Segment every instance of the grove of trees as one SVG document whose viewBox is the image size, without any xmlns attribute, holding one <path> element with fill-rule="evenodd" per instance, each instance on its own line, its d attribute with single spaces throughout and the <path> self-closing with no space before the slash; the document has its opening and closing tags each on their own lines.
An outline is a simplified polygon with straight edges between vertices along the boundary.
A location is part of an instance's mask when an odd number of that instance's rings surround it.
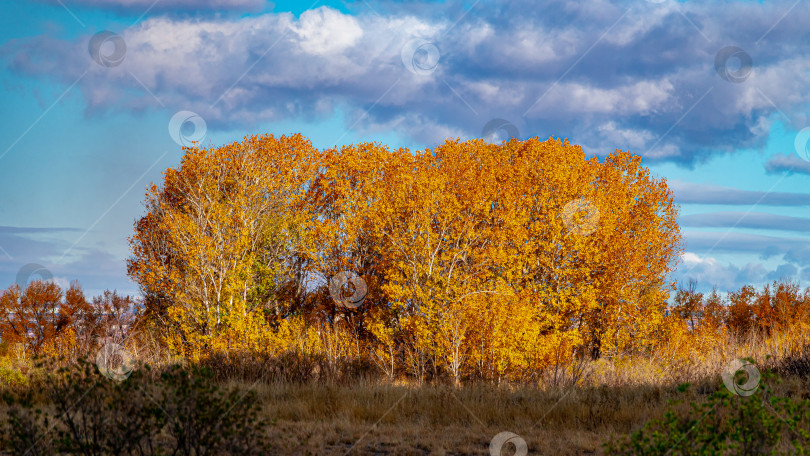
<svg viewBox="0 0 810 456">
<path fill-rule="evenodd" d="M 35 280 L 23 288 L 15 284 L 0 292 L 0 339 L 6 348 L 19 347 L 21 358 L 31 358 L 43 355 L 74 359 L 88 354 L 106 341 L 117 343 L 124 341 L 128 329 L 137 322 L 137 301 L 129 296 L 123 296 L 114 291 L 106 291 L 101 295 L 88 300 L 80 284 L 75 281 L 66 289 L 51 281 Z"/>
<path fill-rule="evenodd" d="M 360 357 L 372 360 L 390 376 L 501 379 L 527 379 L 551 364 L 575 356 L 650 352 L 662 338 L 666 299 L 673 286 L 667 279 L 681 251 L 676 207 L 665 181 L 652 176 L 637 156 L 618 150 L 602 160 L 586 157 L 581 148 L 560 140 L 516 139 L 499 144 L 451 139 L 432 150 L 412 151 L 368 143 L 319 151 L 300 135 L 276 137 L 265 134 L 216 148 L 186 148 L 180 167 L 166 170 L 162 185 L 153 184 L 145 195 L 146 214 L 136 222 L 127 272 L 143 290 L 145 317 L 156 324 L 167 347 L 190 360 L 236 350 L 274 355 L 289 351 L 324 353 L 331 358 Z M 328 282 L 344 270 L 362 277 L 368 289 L 367 298 L 357 308 L 342 305 L 329 295 Z"/>
<path fill-rule="evenodd" d="M 123 344 L 149 358 L 181 357 L 190 362 L 245 356 L 257 359 L 321 359 L 333 366 L 355 362 L 377 368 L 390 378 L 502 381 L 531 381 L 576 359 L 635 356 L 654 358 L 659 365 L 701 357 L 732 340 L 754 335 L 801 343 L 810 328 L 810 288 L 802 291 L 796 283 L 780 280 L 759 290 L 749 285 L 727 294 L 698 292 L 694 281 L 676 288 L 669 276 L 682 250 L 672 195 L 664 180 L 653 177 L 638 157 L 619 150 L 603 159 L 586 158 L 581 148 L 559 140 L 511 140 L 500 144 L 454 140 L 424 151 L 392 150 L 376 142 L 319 151 L 300 135 L 276 137 L 248 136 L 243 141 L 215 148 L 186 147 L 181 166 L 166 170 L 162 185 L 152 184 L 145 195 L 145 214 L 136 221 L 127 268 L 143 294 L 139 300 L 112 291 L 88 300 L 77 281 L 65 289 L 52 282 L 38 281 L 0 291 L 0 348 L 14 346 L 24 359 L 40 355 L 90 356 L 107 342 Z"/>
</svg>

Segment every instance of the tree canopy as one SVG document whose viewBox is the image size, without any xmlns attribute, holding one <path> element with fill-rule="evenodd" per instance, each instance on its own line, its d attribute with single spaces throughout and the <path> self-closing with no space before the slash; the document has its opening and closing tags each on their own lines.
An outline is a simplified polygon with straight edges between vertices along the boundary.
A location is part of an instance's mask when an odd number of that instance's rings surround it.
<svg viewBox="0 0 810 456">
<path fill-rule="evenodd" d="M 136 221 L 127 273 L 141 286 L 147 315 L 161 325 L 166 344 L 191 359 L 222 350 L 244 349 L 278 353 L 289 349 L 308 350 L 319 344 L 336 351 L 363 351 L 391 374 L 404 372 L 421 379 L 440 370 L 457 379 L 471 375 L 493 378 L 523 378 L 563 355 L 650 351 L 660 332 L 669 289 L 668 275 L 681 251 L 676 206 L 664 179 L 655 179 L 637 156 L 618 150 L 601 160 L 562 140 L 536 138 L 492 144 L 479 140 L 449 140 L 433 149 L 413 152 L 370 142 L 318 151 L 305 137 L 263 135 L 219 147 L 186 149 L 180 167 L 166 170 L 162 185 L 152 184 L 145 196 L 146 214 Z M 357 307 L 342 305 L 328 289 L 329 280 L 348 277 L 344 270 L 363 279 L 368 296 Z"/>
</svg>

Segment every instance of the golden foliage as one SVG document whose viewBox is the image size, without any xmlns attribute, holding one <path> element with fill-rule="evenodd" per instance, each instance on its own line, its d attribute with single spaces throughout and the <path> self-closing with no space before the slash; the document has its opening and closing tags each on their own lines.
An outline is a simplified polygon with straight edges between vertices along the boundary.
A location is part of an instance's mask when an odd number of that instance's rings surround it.
<svg viewBox="0 0 810 456">
<path fill-rule="evenodd" d="M 162 324 L 166 344 L 191 360 L 218 350 L 249 349 L 275 353 L 289 349 L 320 349 L 329 359 L 367 354 L 391 377 L 406 373 L 419 379 L 446 374 L 458 382 L 464 377 L 530 379 L 547 366 L 588 350 L 593 354 L 651 350 L 662 323 L 668 273 L 680 249 L 675 207 L 665 181 L 653 178 L 638 157 L 618 150 L 602 161 L 586 158 L 581 148 L 558 140 L 512 140 L 495 146 L 479 140 L 450 140 L 432 150 L 411 153 L 371 143 L 319 151 L 300 135 L 277 138 L 267 135 L 212 149 L 187 148 L 180 168 L 166 170 L 163 186 L 152 185 L 146 195 L 146 214 L 136 223 L 128 272 L 142 286 L 148 315 Z M 369 295 L 360 309 L 337 307 L 326 291 L 326 282 L 345 269 L 359 274 L 368 284 Z"/>
</svg>

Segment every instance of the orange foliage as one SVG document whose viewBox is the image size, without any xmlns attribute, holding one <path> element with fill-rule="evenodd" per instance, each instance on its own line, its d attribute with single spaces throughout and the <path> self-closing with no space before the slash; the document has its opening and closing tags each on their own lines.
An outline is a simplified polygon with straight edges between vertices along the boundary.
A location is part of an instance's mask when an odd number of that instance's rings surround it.
<svg viewBox="0 0 810 456">
<path fill-rule="evenodd" d="M 16 283 L 0 293 L 0 336 L 4 342 L 21 345 L 27 355 L 36 356 L 41 355 L 75 357 L 88 354 L 91 349 L 103 342 L 102 338 L 117 335 L 110 331 L 116 330 L 119 342 L 123 337 L 121 325 L 131 325 L 135 301 L 130 297 L 123 297 L 114 292 L 105 292 L 103 296 L 94 298 L 92 303 L 88 302 L 78 282 L 71 283 L 68 289 L 63 291 L 60 286 L 51 282 L 33 281 L 23 291 Z"/>
<path fill-rule="evenodd" d="M 180 168 L 167 170 L 162 187 L 153 185 L 146 194 L 146 214 L 136 223 L 128 271 L 144 292 L 147 315 L 162 324 L 166 344 L 191 359 L 222 349 L 257 349 L 276 353 L 291 345 L 289 336 L 333 358 L 367 354 L 391 376 L 406 373 L 419 379 L 445 374 L 459 382 L 463 377 L 532 378 L 548 365 L 569 359 L 576 350 L 593 354 L 652 350 L 663 317 L 664 301 L 670 287 L 666 278 L 680 250 L 675 207 L 665 181 L 652 178 L 637 156 L 618 151 L 602 161 L 586 158 L 581 148 L 558 140 L 514 140 L 493 146 L 480 140 L 446 142 L 435 149 L 413 153 L 368 143 L 317 152 L 300 134 L 291 137 L 255 136 L 214 149 L 187 148 Z M 334 305 L 325 284 L 344 269 L 357 273 L 368 283 L 369 296 L 357 310 Z M 278 336 L 295 319 L 296 332 Z"/>
</svg>

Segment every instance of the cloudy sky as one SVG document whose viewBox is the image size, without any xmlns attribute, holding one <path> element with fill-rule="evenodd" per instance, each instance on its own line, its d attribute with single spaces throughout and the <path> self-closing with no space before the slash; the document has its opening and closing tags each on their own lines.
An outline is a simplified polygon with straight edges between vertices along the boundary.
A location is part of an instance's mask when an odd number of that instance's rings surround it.
<svg viewBox="0 0 810 456">
<path fill-rule="evenodd" d="M 126 278 L 127 241 L 149 182 L 160 182 L 162 170 L 179 164 L 182 144 L 199 139 L 203 145 L 220 145 L 254 133 L 303 133 L 319 148 L 371 140 L 416 149 L 435 146 L 446 138 L 560 137 L 582 146 L 589 155 L 603 156 L 617 148 L 639 154 L 657 176 L 667 178 L 680 207 L 686 249 L 674 278 L 683 281 L 694 277 L 705 291 L 716 285 L 722 292 L 788 277 L 810 287 L 810 151 L 810 110 L 810 4 L 798 0 L 757 2 L 648 0 L 618 1 L 404 1 L 314 2 L 246 0 L 6 0 L 0 3 L 0 58 L 2 85 L 0 150 L 0 289 L 23 277 L 52 276 L 63 284 L 78 278 L 91 294 L 109 288 L 137 294 L 137 286 Z"/>
</svg>

